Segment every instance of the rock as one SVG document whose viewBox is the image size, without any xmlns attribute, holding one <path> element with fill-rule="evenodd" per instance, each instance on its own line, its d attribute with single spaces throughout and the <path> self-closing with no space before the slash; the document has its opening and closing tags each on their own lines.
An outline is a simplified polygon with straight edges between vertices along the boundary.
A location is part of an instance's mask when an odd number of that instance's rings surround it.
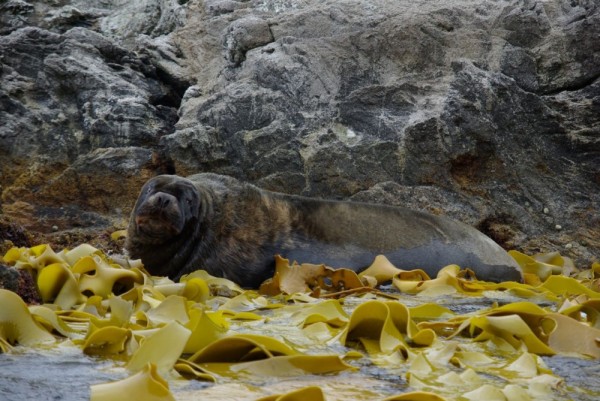
<svg viewBox="0 0 600 401">
<path fill-rule="evenodd" d="M 97 229 L 121 224 L 144 178 L 165 172 L 185 175 L 201 171 L 230 174 L 272 190 L 322 197 L 398 204 L 450 215 L 477 227 L 506 247 L 535 252 L 562 249 L 583 266 L 600 255 L 600 46 L 600 7 L 595 1 L 502 1 L 453 0 L 444 3 L 421 1 L 260 1 L 211 0 L 192 2 L 170 0 L 29 2 L 12 0 L 0 5 L 0 120 L 0 161 L 2 210 L 6 216 L 32 230 L 50 231 L 56 225 L 58 236 L 77 225 L 92 225 Z M 565 243 L 581 244 L 565 249 Z"/>
<path fill-rule="evenodd" d="M 36 286 L 30 274 L 24 270 L 18 270 L 7 265 L 0 264 L 0 288 L 14 292 L 22 298 L 25 303 L 30 304 L 41 304 L 41 299 Z"/>
<path fill-rule="evenodd" d="M 237 66 L 245 60 L 245 55 L 247 51 L 263 46 L 273 41 L 273 37 L 268 24 L 264 19 L 253 17 L 248 17 L 236 20 L 228 27 L 225 37 L 224 44 L 227 50 L 227 57 L 230 62 Z"/>
<path fill-rule="evenodd" d="M 118 207 L 130 207 L 140 184 L 154 173 L 159 162 L 153 159 L 152 146 L 158 143 L 160 136 L 169 132 L 176 117 L 175 109 L 161 104 L 169 94 L 169 85 L 159 80 L 154 67 L 100 34 L 83 28 L 74 28 L 61 35 L 37 28 L 27 27 L 0 38 L 0 50 L 2 54 L 2 79 L 0 83 L 0 114 L 4 123 L 0 136 L 0 146 L 4 151 L 0 156 L 3 166 L 4 186 L 2 194 L 3 212 L 26 227 L 46 231 L 54 225 L 62 228 L 83 225 L 103 225 L 110 220 L 97 214 L 109 212 Z M 151 172 L 140 171 L 141 165 L 153 166 Z M 101 152 L 113 147 L 111 155 Z M 106 196 L 112 197 L 107 206 Z M 115 153 L 123 154 L 115 159 Z"/>
<path fill-rule="evenodd" d="M 246 7 L 245 3 L 241 1 L 225 0 L 208 0 L 204 2 L 205 11 L 209 14 L 215 16 L 232 13 L 236 10 Z"/>
<path fill-rule="evenodd" d="M 4 35 L 16 29 L 27 26 L 28 16 L 32 14 L 35 9 L 33 5 L 23 0 L 9 0 L 4 2 L 0 6 L 0 34 Z"/>
<path fill-rule="evenodd" d="M 185 19 L 185 8 L 179 3 L 186 3 L 176 0 L 134 0 L 125 2 L 119 1 L 107 2 L 110 6 L 111 12 L 100 20 L 100 30 L 105 34 L 124 43 L 134 43 L 136 38 L 140 35 L 149 35 L 155 37 L 167 34 L 173 31 L 177 26 L 182 26 Z"/>
</svg>

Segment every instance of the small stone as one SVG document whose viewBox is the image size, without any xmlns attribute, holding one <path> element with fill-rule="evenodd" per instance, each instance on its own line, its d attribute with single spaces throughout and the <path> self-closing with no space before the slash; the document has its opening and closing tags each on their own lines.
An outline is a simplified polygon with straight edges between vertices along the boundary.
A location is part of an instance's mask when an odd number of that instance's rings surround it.
<svg viewBox="0 0 600 401">
<path fill-rule="evenodd" d="M 562 226 L 557 224 L 556 226 L 555 224 L 555 229 L 557 230 L 561 230 L 562 228 Z"/>
<path fill-rule="evenodd" d="M 566 249 L 570 249 L 574 246 L 570 243 L 567 243 L 565 246 Z"/>
<path fill-rule="evenodd" d="M 549 210 L 546 206 L 543 210 L 544 215 L 545 214 L 549 214 Z"/>
<path fill-rule="evenodd" d="M 54 225 L 53 227 L 52 225 L 52 231 L 57 232 L 59 230 L 58 226 Z"/>
</svg>

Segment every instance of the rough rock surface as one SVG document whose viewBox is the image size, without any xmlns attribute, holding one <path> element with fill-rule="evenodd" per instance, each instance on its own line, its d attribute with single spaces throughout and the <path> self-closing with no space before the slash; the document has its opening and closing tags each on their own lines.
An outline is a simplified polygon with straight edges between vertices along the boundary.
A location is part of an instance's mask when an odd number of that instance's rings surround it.
<svg viewBox="0 0 600 401">
<path fill-rule="evenodd" d="M 123 227 L 140 185 L 150 176 L 163 172 L 187 174 L 203 171 L 230 174 L 272 190 L 331 198 L 381 202 L 445 213 L 478 227 L 506 247 L 532 252 L 558 250 L 585 266 L 600 254 L 600 4 L 594 0 L 454 0 L 446 1 L 218 0 L 50 1 L 8 0 L 0 3 L 0 197 L 3 218 L 51 241 L 80 238 Z"/>
<path fill-rule="evenodd" d="M 37 304 L 41 303 L 41 298 L 38 292 L 37 287 L 29 272 L 25 270 L 18 270 L 12 267 L 0 264 L 0 289 L 6 289 L 14 292 L 20 296 L 27 304 Z"/>
</svg>

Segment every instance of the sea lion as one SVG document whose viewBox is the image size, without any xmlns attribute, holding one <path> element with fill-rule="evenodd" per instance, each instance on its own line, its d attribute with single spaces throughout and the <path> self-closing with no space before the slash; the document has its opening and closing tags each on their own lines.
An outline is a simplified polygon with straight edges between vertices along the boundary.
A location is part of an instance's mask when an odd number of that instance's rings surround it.
<svg viewBox="0 0 600 401">
<path fill-rule="evenodd" d="M 444 265 L 455 264 L 472 269 L 479 279 L 491 281 L 522 280 L 522 274 L 518 265 L 500 246 L 474 228 L 449 218 L 403 208 L 356 202 L 323 200 L 271 192 L 226 176 L 204 173 L 185 178 L 173 175 L 163 175 L 152 178 L 143 187 L 131 215 L 126 248 L 131 258 L 140 258 L 150 274 L 168 276 L 176 281 L 183 275 L 201 268 L 213 275 L 228 278 L 245 287 L 257 287 L 274 273 L 274 254 L 303 263 L 322 263 L 335 268 L 344 267 L 359 271 L 369 266 L 377 254 L 383 254 L 398 268 L 408 269 L 421 268 L 433 277 Z"/>
</svg>

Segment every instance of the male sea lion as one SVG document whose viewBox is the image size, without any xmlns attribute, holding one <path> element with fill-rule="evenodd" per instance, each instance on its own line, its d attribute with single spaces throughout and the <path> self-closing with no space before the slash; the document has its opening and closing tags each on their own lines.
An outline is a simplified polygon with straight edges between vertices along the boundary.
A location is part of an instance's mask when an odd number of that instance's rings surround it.
<svg viewBox="0 0 600 401">
<path fill-rule="evenodd" d="M 274 254 L 303 263 L 322 263 L 335 268 L 344 267 L 359 271 L 369 266 L 377 254 L 384 254 L 396 267 L 405 269 L 422 268 L 433 278 L 444 265 L 453 264 L 471 268 L 480 279 L 491 281 L 521 280 L 522 274 L 516 262 L 497 244 L 474 228 L 448 218 L 403 208 L 355 202 L 321 200 L 270 192 L 227 176 L 205 173 L 184 178 L 172 175 L 162 175 L 151 179 L 143 187 L 131 216 L 126 247 L 131 257 L 140 258 L 151 275 L 167 275 L 174 280 L 201 267 L 216 276 L 226 277 L 245 287 L 257 287 L 274 273 Z"/>
</svg>

